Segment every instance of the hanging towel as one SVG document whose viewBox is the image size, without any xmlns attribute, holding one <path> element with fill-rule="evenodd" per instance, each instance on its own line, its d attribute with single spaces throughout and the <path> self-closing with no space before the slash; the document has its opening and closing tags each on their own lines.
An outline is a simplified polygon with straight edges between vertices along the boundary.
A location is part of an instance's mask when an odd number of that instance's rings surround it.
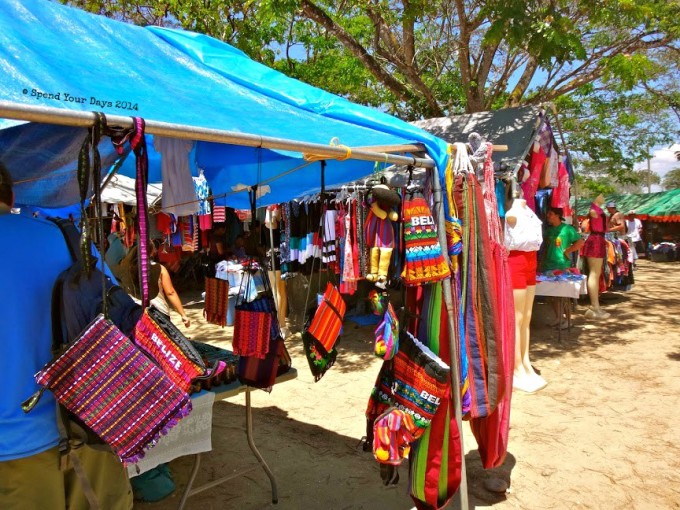
<svg viewBox="0 0 680 510">
<path fill-rule="evenodd" d="M 214 324 L 224 327 L 226 324 L 228 301 L 228 294 L 229 286 L 227 281 L 222 279 L 205 277 L 205 302 L 203 314 L 208 322 Z"/>
<path fill-rule="evenodd" d="M 216 223 L 222 223 L 226 221 L 226 207 L 224 206 L 214 206 L 213 209 L 213 222 Z"/>
<path fill-rule="evenodd" d="M 161 161 L 163 190 L 162 203 L 164 212 L 182 216 L 191 215 L 199 211 L 189 164 L 189 159 L 194 143 L 192 141 L 154 136 L 154 147 L 161 155 Z"/>
</svg>

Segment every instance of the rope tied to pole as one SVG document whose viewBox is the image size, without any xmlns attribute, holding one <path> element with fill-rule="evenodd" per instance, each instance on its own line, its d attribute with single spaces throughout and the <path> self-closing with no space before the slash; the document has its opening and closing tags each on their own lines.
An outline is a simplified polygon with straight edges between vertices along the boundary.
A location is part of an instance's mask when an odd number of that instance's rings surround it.
<svg viewBox="0 0 680 510">
<path fill-rule="evenodd" d="M 340 161 L 344 161 L 351 158 L 352 154 L 352 150 L 349 146 L 345 145 L 339 143 L 339 137 L 333 137 L 329 143 L 329 146 L 333 147 L 342 148 L 345 150 L 345 155 L 332 156 L 315 154 L 313 153 L 303 153 L 303 160 L 312 162 L 315 161 L 319 161 L 331 158 Z M 385 156 L 387 160 L 387 155 L 385 155 Z"/>
</svg>

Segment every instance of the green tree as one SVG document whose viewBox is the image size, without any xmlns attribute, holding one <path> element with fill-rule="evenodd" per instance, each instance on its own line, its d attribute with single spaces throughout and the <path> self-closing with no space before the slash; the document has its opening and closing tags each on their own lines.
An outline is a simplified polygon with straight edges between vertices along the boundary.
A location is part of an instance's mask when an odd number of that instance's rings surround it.
<svg viewBox="0 0 680 510">
<path fill-rule="evenodd" d="M 141 24 L 165 24 L 203 32 L 234 44 L 256 59 L 269 64 L 282 59 L 289 74 L 312 80 L 315 85 L 328 85 L 331 91 L 344 94 L 355 100 L 370 100 L 408 119 L 493 109 L 498 107 L 552 101 L 594 82 L 628 90 L 643 82 L 652 83 L 658 71 L 656 63 L 662 50 L 678 51 L 676 43 L 680 32 L 680 6 L 677 1 L 639 0 L 499 0 L 490 3 L 477 0 L 406 0 L 399 2 L 380 0 L 333 1 L 329 0 L 159 0 L 154 3 L 131 0 L 61 0 L 91 11 Z"/>
<path fill-rule="evenodd" d="M 405 0 L 398 2 L 383 0 L 163 0 L 60 0 L 90 11 L 135 23 L 174 26 L 205 33 L 239 47 L 254 59 L 294 77 L 362 104 L 375 106 L 407 120 L 531 104 L 556 103 L 579 169 L 595 175 L 587 181 L 594 183 L 602 176 L 614 187 L 634 184 L 633 165 L 647 157 L 648 147 L 658 146 L 678 131 L 680 119 L 679 61 L 680 2 L 657 0 L 526 0 Z"/>
<path fill-rule="evenodd" d="M 680 188 L 680 167 L 673 169 L 666 174 L 663 179 L 663 187 L 668 190 L 672 189 L 676 189 Z"/>
</svg>

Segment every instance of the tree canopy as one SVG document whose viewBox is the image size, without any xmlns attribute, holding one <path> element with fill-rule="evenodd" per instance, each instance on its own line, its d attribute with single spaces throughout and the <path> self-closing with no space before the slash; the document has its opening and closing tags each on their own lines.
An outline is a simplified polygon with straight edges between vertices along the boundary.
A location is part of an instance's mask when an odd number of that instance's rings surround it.
<svg viewBox="0 0 680 510">
<path fill-rule="evenodd" d="M 317 83 L 320 79 L 330 91 L 388 108 L 406 118 L 481 111 L 507 106 L 551 101 L 596 82 L 627 91 L 659 75 L 658 60 L 665 58 L 677 62 L 680 4 L 658 0 L 497 0 L 489 3 L 476 0 L 407 0 L 400 2 L 380 0 L 333 1 L 329 0 L 222 0 L 158 0 L 152 3 L 135 0 L 62 0 L 94 12 L 138 23 L 177 26 L 201 32 L 234 44 L 259 61 L 285 69 L 288 74 Z M 652 87 L 656 94 L 667 93 L 667 102 L 679 103 L 677 95 Z"/>
<path fill-rule="evenodd" d="M 667 190 L 680 188 L 680 167 L 671 170 L 664 176 L 663 181 L 663 187 Z"/>
<path fill-rule="evenodd" d="M 360 103 L 378 107 L 407 120 L 482 111 L 526 104 L 556 103 L 564 116 L 568 141 L 585 166 L 604 167 L 623 183 L 630 178 L 634 162 L 645 158 L 650 148 L 678 135 L 677 124 L 680 120 L 680 87 L 678 83 L 680 55 L 680 2 L 662 0 L 520 0 L 402 0 L 220 0 L 60 0 L 90 11 L 139 24 L 176 26 L 214 36 L 244 50 L 251 57 L 296 78 Z"/>
</svg>

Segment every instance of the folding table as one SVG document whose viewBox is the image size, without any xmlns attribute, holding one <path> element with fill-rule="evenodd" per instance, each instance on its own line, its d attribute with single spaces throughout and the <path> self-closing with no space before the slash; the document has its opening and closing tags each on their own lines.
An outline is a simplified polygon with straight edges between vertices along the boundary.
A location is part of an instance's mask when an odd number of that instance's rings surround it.
<svg viewBox="0 0 680 510">
<path fill-rule="evenodd" d="M 248 444 L 253 454 L 270 480 L 272 491 L 272 503 L 276 504 L 278 500 L 278 493 L 276 480 L 274 475 L 255 445 L 253 434 L 251 395 L 252 388 L 241 384 L 238 380 L 229 384 L 213 387 L 210 391 L 215 392 L 215 400 L 221 400 L 245 393 L 246 433 Z M 189 497 L 219 485 L 256 469 L 257 466 L 215 480 L 194 488 L 193 484 L 198 473 L 202 454 L 196 453 L 194 463 L 188 482 L 177 510 L 183 509 Z M 288 372 L 282 374 L 276 378 L 276 385 L 297 378 L 297 370 L 291 367 Z"/>
<path fill-rule="evenodd" d="M 560 311 L 564 309 L 563 304 L 565 299 L 578 299 L 581 294 L 587 293 L 585 276 L 579 280 L 557 280 L 553 281 L 545 280 L 541 280 L 537 281 L 535 292 L 537 296 L 557 297 L 558 301 L 558 308 Z M 567 331 L 571 331 L 571 306 L 567 306 Z M 559 317 L 558 330 L 558 342 L 562 341 L 561 317 Z"/>
</svg>

